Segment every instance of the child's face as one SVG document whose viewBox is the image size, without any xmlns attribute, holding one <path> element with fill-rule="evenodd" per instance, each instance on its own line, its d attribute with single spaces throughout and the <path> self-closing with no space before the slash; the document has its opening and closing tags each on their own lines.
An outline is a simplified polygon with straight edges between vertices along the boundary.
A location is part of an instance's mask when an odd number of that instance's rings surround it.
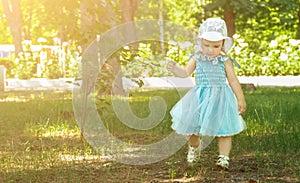
<svg viewBox="0 0 300 183">
<path fill-rule="evenodd" d="M 223 43 L 224 40 L 216 41 L 209 41 L 205 39 L 202 39 L 202 46 L 203 54 L 210 57 L 214 57 L 212 58 L 219 56 L 222 49 Z"/>
</svg>

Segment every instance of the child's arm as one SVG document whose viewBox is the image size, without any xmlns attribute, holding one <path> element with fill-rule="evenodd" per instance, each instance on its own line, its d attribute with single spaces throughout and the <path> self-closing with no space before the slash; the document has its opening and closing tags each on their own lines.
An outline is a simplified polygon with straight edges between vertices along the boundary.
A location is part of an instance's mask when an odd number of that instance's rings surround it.
<svg viewBox="0 0 300 183">
<path fill-rule="evenodd" d="M 167 66 L 167 70 L 173 73 L 176 77 L 180 77 L 183 78 L 188 77 L 192 74 L 196 67 L 196 64 L 195 59 L 193 56 L 189 61 L 187 65 L 184 68 L 176 64 L 176 62 L 172 61 L 168 62 Z"/>
<path fill-rule="evenodd" d="M 238 79 L 234 71 L 234 67 L 232 62 L 228 60 L 225 64 L 225 69 L 228 82 L 233 91 L 234 92 L 238 102 L 238 110 L 240 114 L 242 114 L 246 112 L 246 104 L 244 96 L 243 91 L 240 84 Z"/>
</svg>

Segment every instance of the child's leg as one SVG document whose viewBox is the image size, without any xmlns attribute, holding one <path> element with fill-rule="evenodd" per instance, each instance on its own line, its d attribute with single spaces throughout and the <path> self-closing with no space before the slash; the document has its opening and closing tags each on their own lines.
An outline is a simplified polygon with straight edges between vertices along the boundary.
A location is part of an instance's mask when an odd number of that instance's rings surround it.
<svg viewBox="0 0 300 183">
<path fill-rule="evenodd" d="M 218 145 L 219 149 L 219 153 L 218 160 L 216 164 L 218 166 L 224 169 L 228 170 L 229 166 L 229 155 L 231 150 L 232 144 L 232 140 L 230 136 L 226 137 L 221 137 L 220 136 Z"/>
<path fill-rule="evenodd" d="M 198 135 L 191 135 L 189 138 L 189 142 L 190 146 L 191 146 L 195 148 L 199 147 L 200 143 L 200 140 Z"/>
<path fill-rule="evenodd" d="M 187 159 L 188 163 L 192 163 L 196 162 L 199 157 L 199 148 L 198 148 L 200 144 L 199 136 L 197 135 L 193 135 L 189 136 L 189 148 L 187 156 Z"/>
<path fill-rule="evenodd" d="M 219 153 L 220 155 L 224 155 L 229 157 L 230 152 L 232 147 L 232 140 L 231 136 L 227 136 L 225 137 L 219 137 L 219 141 L 218 145 L 219 149 Z"/>
</svg>

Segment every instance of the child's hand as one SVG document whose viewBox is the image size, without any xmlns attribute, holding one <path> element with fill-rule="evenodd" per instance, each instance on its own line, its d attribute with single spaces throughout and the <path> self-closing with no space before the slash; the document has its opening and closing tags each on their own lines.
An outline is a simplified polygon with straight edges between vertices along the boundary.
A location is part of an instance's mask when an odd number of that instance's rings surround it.
<svg viewBox="0 0 300 183">
<path fill-rule="evenodd" d="M 167 64 L 167 70 L 171 72 L 177 77 L 185 78 L 189 76 L 190 75 L 186 72 L 185 68 L 182 67 L 177 64 L 175 64 L 177 63 L 173 61 L 169 61 Z"/>
<path fill-rule="evenodd" d="M 169 61 L 167 64 L 167 70 L 171 72 L 173 71 L 175 66 L 176 66 L 176 62 L 172 61 Z"/>
<path fill-rule="evenodd" d="M 247 108 L 246 109 L 246 104 L 245 100 L 239 100 L 238 103 L 238 110 L 240 115 L 245 113 Z"/>
</svg>

